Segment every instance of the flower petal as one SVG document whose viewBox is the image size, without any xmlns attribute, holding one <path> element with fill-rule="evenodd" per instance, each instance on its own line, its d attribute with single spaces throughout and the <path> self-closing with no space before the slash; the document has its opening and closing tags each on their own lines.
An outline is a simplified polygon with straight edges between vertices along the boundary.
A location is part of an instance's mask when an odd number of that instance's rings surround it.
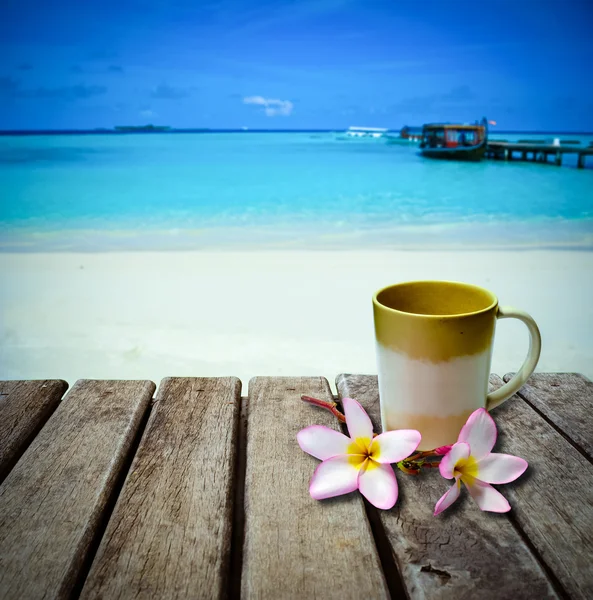
<svg viewBox="0 0 593 600">
<path fill-rule="evenodd" d="M 491 453 L 478 463 L 478 472 L 477 476 L 481 481 L 489 483 L 500 484 L 508 483 L 517 479 L 528 468 L 528 463 L 524 459 L 512 455 L 496 453 Z"/>
<path fill-rule="evenodd" d="M 445 455 L 443 457 L 439 465 L 439 470 L 443 478 L 450 479 L 454 477 L 454 468 L 459 461 L 468 459 L 470 455 L 470 447 L 467 443 L 459 442 L 452 446 L 450 451 Z"/>
<path fill-rule="evenodd" d="M 365 448 L 368 448 L 373 438 L 373 427 L 371 421 L 363 407 L 355 400 L 349 398 L 343 398 L 342 402 L 344 409 L 348 431 L 352 441 L 357 442 L 358 438 L 365 441 Z"/>
<path fill-rule="evenodd" d="M 298 431 L 297 440 L 302 450 L 318 459 L 325 460 L 334 456 L 349 454 L 348 448 L 352 442 L 349 438 L 340 432 L 324 426 L 314 425 Z"/>
<path fill-rule="evenodd" d="M 380 463 L 391 463 L 398 462 L 409 456 L 415 451 L 419 444 L 421 439 L 421 433 L 415 430 L 396 430 L 385 432 L 374 438 L 371 444 L 371 449 L 372 459 Z"/>
<path fill-rule="evenodd" d="M 494 420 L 484 408 L 480 408 L 473 412 L 469 417 L 466 423 L 462 428 L 458 437 L 458 442 L 467 442 L 470 446 L 471 454 L 478 462 L 488 455 L 494 446 L 497 436 L 497 430 Z"/>
<path fill-rule="evenodd" d="M 460 481 L 456 480 L 452 487 L 437 501 L 434 512 L 434 516 L 436 516 L 452 505 L 458 498 L 460 493 Z"/>
<path fill-rule="evenodd" d="M 396 478 L 392 467 L 388 464 L 379 464 L 367 458 L 367 462 L 360 472 L 358 479 L 359 490 L 371 504 L 378 508 L 386 510 L 391 508 L 395 505 L 398 495 L 398 487 Z"/>
<path fill-rule="evenodd" d="M 496 512 L 499 513 L 508 512 L 511 508 L 508 502 L 503 495 L 487 483 L 473 477 L 464 476 L 462 480 L 466 486 L 470 494 L 482 511 Z"/>
<path fill-rule="evenodd" d="M 317 500 L 328 498 L 352 492 L 358 488 L 358 477 L 360 468 L 364 461 L 361 459 L 357 465 L 352 459 L 356 457 L 345 455 L 333 457 L 319 464 L 312 477 L 309 490 L 312 497 Z"/>
</svg>

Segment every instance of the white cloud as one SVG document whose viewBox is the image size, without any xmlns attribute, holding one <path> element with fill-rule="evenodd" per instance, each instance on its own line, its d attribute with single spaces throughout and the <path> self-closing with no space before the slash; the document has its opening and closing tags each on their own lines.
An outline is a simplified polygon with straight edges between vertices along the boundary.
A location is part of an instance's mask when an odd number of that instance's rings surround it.
<svg viewBox="0 0 593 600">
<path fill-rule="evenodd" d="M 294 106 L 292 102 L 288 100 L 283 100 L 261 97 L 263 96 L 251 96 L 243 98 L 243 103 L 263 106 L 265 114 L 270 117 L 277 116 L 289 116 L 292 112 Z"/>
<path fill-rule="evenodd" d="M 251 96 L 249 97 L 244 97 L 242 101 L 246 104 L 267 105 L 267 100 L 261 96 Z"/>
<path fill-rule="evenodd" d="M 153 117 L 157 117 L 158 116 L 157 113 L 150 109 L 146 109 L 139 112 L 140 116 L 147 118 Z"/>
</svg>

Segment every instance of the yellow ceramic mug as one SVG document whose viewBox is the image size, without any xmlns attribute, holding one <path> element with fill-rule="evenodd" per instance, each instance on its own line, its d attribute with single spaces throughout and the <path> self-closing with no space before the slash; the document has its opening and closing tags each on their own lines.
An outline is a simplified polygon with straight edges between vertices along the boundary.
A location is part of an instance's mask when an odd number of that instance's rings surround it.
<svg viewBox="0 0 593 600">
<path fill-rule="evenodd" d="M 500 307 L 495 294 L 474 285 L 441 281 L 418 281 L 392 285 L 379 290 L 373 297 L 374 318 L 377 350 L 380 400 L 383 431 L 398 429 L 418 429 L 423 436 L 419 449 L 426 450 L 456 442 L 459 431 L 471 413 L 478 408 L 485 407 L 489 410 L 502 403 L 516 392 L 534 371 L 541 351 L 541 337 L 535 321 L 527 313 L 508 307 Z M 511 380 L 495 392 L 487 394 L 496 319 L 516 317 L 527 325 L 530 335 L 530 346 L 527 358 L 521 368 Z"/>
</svg>

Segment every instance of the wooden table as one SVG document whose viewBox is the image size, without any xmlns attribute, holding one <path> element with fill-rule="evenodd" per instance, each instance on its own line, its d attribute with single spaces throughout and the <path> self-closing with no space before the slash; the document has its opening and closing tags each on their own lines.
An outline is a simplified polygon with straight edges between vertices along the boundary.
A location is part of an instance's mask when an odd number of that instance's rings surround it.
<svg viewBox="0 0 593 600">
<path fill-rule="evenodd" d="M 518 482 L 500 487 L 514 509 L 503 515 L 480 512 L 467 494 L 452 508 L 436 519 L 432 515 L 435 503 L 449 485 L 435 470 L 414 478 L 397 471 L 401 495 L 393 511 L 377 511 L 357 494 L 321 502 L 310 499 L 307 486 L 317 461 L 300 450 L 294 437 L 301 428 L 316 423 L 338 428 L 338 421 L 330 414 L 300 401 L 301 393 L 332 400 L 329 383 L 323 377 L 255 378 L 249 382 L 246 398 L 241 396 L 241 382 L 235 378 L 172 378 L 162 381 L 154 399 L 155 385 L 148 381 L 78 381 L 62 399 L 68 385 L 62 381 L 0 381 L 0 597 L 10 599 L 53 598 L 340 598 L 496 599 L 593 598 L 593 383 L 578 374 L 538 374 L 514 398 L 493 412 L 500 433 L 497 449 L 526 458 L 531 467 Z M 338 394 L 355 397 L 366 407 L 378 427 L 379 408 L 376 376 L 342 375 L 337 378 Z M 490 381 L 495 388 L 503 381 L 493 374 Z"/>
</svg>

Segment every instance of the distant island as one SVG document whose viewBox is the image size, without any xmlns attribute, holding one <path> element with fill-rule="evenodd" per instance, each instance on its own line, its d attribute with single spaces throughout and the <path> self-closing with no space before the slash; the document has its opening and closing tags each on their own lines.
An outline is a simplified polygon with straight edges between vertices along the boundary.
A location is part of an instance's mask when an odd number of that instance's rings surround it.
<svg viewBox="0 0 593 600">
<path fill-rule="evenodd" d="M 147 124 L 149 125 L 137 126 L 128 125 L 116 126 L 115 125 L 114 130 L 118 132 L 132 132 L 136 133 L 141 132 L 163 132 L 172 130 L 170 126 L 158 126 L 151 124 Z"/>
</svg>

